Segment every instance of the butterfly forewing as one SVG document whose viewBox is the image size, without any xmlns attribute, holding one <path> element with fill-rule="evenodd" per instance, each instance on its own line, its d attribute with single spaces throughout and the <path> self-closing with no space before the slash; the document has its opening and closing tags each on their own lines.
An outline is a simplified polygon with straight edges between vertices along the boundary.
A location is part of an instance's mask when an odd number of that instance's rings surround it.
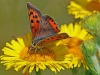
<svg viewBox="0 0 100 75">
<path fill-rule="evenodd" d="M 28 9 L 28 13 L 30 22 L 30 26 L 32 33 L 33 37 L 35 38 L 39 30 L 40 20 L 40 18 L 42 15 L 39 10 L 39 9 L 34 6 L 30 3 L 28 1 L 27 5 Z"/>
<path fill-rule="evenodd" d="M 51 42 L 56 42 L 54 41 L 65 39 L 69 37 L 68 34 L 64 33 L 60 33 L 62 34 L 57 34 L 48 38 L 44 39 L 37 43 L 39 44 L 36 45 L 42 45 L 47 44 Z"/>
</svg>

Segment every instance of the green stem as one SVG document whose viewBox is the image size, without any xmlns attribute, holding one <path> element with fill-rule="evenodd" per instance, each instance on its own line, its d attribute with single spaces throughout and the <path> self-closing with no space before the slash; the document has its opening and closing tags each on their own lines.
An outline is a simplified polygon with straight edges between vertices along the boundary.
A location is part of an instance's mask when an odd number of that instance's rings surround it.
<svg viewBox="0 0 100 75">
<path fill-rule="evenodd" d="M 92 75 L 92 73 L 88 70 L 86 70 L 85 75 Z"/>
<path fill-rule="evenodd" d="M 35 70 L 36 74 L 37 75 L 41 75 L 41 70 L 39 68 L 38 72 L 36 71 Z"/>
</svg>

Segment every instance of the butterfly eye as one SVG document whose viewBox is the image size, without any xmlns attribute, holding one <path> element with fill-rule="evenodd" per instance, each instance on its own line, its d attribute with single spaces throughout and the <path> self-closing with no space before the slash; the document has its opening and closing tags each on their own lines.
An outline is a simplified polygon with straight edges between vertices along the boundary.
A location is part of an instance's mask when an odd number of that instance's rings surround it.
<svg viewBox="0 0 100 75">
<path fill-rule="evenodd" d="M 34 47 L 36 44 L 37 43 L 33 43 Z"/>
<path fill-rule="evenodd" d="M 32 46 L 35 46 L 37 44 L 36 41 L 33 40 L 32 42 Z"/>
</svg>

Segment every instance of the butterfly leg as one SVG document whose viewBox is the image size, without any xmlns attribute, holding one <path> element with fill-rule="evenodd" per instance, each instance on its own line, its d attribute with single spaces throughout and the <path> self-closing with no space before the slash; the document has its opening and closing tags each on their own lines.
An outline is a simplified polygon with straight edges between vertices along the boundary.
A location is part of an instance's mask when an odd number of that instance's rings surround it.
<svg viewBox="0 0 100 75">
<path fill-rule="evenodd" d="M 30 47 L 28 52 L 32 51 L 33 49 L 34 51 L 34 58 L 36 61 L 36 53 L 38 49 L 39 48 Z"/>
<path fill-rule="evenodd" d="M 45 60 L 45 54 L 44 54 L 42 49 L 40 47 L 40 50 Z"/>
<path fill-rule="evenodd" d="M 35 56 L 35 60 L 36 58 L 36 53 L 38 49 L 37 48 L 34 50 Z"/>
<path fill-rule="evenodd" d="M 43 52 L 44 51 L 40 48 L 38 49 L 37 47 L 34 52 L 35 52 L 35 60 L 36 58 L 36 54 L 37 50 L 40 50 L 45 60 L 46 60 L 45 55 Z"/>
<path fill-rule="evenodd" d="M 32 43 L 28 50 L 28 53 L 32 50 L 34 49 L 34 45 Z"/>
<path fill-rule="evenodd" d="M 29 47 L 28 52 L 28 53 L 34 48 L 31 47 Z"/>
<path fill-rule="evenodd" d="M 43 48 L 41 48 L 38 46 L 32 46 L 32 44 L 29 48 L 28 53 L 31 53 L 29 52 L 34 51 L 35 58 L 36 60 L 36 54 L 38 49 L 42 54 L 44 58 L 44 60 L 45 58 L 46 60 L 45 55 L 43 51 Z"/>
</svg>

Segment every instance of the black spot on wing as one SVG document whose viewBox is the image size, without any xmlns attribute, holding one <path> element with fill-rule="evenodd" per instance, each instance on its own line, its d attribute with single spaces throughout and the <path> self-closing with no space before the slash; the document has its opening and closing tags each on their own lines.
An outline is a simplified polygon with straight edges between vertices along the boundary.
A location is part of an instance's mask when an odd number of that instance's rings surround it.
<svg viewBox="0 0 100 75">
<path fill-rule="evenodd" d="M 56 29 L 58 29 L 58 27 L 56 25 Z"/>
<path fill-rule="evenodd" d="M 37 18 L 39 16 L 36 15 L 33 17 Z"/>
<path fill-rule="evenodd" d="M 33 14 L 33 18 L 35 18 L 35 16 Z"/>
<path fill-rule="evenodd" d="M 54 39 L 54 37 L 51 37 L 51 39 Z"/>
<path fill-rule="evenodd" d="M 56 25 L 56 23 L 54 21 L 54 25 Z"/>
<path fill-rule="evenodd" d="M 27 2 L 27 7 L 29 11 L 31 9 L 38 13 L 39 16 L 42 16 L 41 11 L 40 13 L 39 9 L 29 2 Z"/>
<path fill-rule="evenodd" d="M 38 15 L 33 15 L 33 18 L 38 18 Z"/>
<path fill-rule="evenodd" d="M 31 19 L 31 23 L 34 23 L 33 19 L 32 21 Z"/>
<path fill-rule="evenodd" d="M 51 19 L 52 22 L 55 22 L 53 21 L 55 20 Z"/>
<path fill-rule="evenodd" d="M 32 30 L 34 27 L 35 26 L 31 26 Z"/>
<path fill-rule="evenodd" d="M 32 15 L 34 13 L 32 12 L 31 11 L 29 15 Z"/>
<path fill-rule="evenodd" d="M 46 39 L 49 40 L 51 39 Z"/>
<path fill-rule="evenodd" d="M 37 20 L 36 23 L 39 23 L 41 21 Z"/>
</svg>

